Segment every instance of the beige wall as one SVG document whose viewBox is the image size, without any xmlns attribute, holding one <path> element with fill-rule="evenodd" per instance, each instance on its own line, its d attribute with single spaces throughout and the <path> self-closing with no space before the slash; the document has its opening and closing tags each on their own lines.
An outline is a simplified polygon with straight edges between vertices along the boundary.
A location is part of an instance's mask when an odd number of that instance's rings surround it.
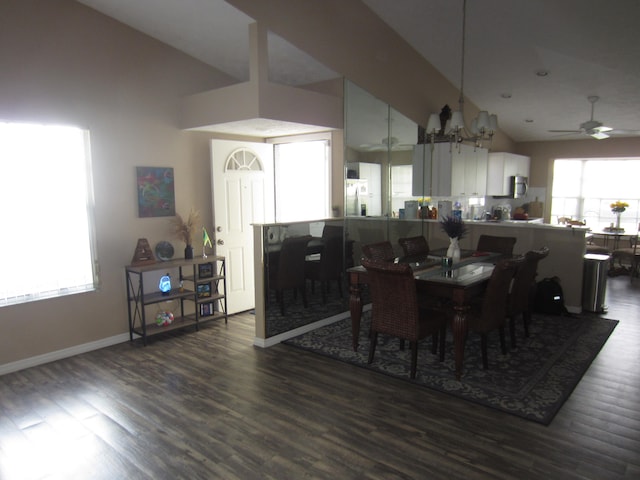
<svg viewBox="0 0 640 480">
<path fill-rule="evenodd" d="M 138 238 L 147 238 L 153 247 L 160 240 L 170 240 L 168 218 L 137 218 L 135 166 L 174 167 L 177 211 L 185 215 L 192 206 L 201 211 L 205 224 L 210 230 L 211 204 L 208 135 L 182 131 L 176 128 L 178 107 L 182 96 L 230 83 L 231 78 L 71 0 L 3 0 L 0 4 L 0 119 L 15 121 L 57 122 L 85 127 L 91 130 L 98 257 L 100 264 L 101 288 L 96 292 L 0 308 L 0 365 L 111 337 L 128 332 L 123 266 L 131 261 Z M 24 255 L 50 255 L 46 248 L 46 237 L 59 232 L 39 232 L 44 239 L 41 252 L 23 252 Z M 178 241 L 172 241 L 179 253 L 184 246 Z"/>
</svg>

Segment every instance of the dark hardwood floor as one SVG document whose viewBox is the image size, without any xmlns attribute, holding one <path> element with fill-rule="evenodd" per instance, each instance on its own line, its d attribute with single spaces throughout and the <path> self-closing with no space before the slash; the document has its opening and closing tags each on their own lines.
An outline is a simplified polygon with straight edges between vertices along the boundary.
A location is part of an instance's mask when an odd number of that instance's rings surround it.
<svg viewBox="0 0 640 480">
<path fill-rule="evenodd" d="M 608 316 L 621 322 L 550 426 L 543 426 L 365 370 L 281 345 L 267 349 L 253 348 L 253 316 L 242 314 L 199 330 L 152 339 L 146 348 L 134 341 L 0 377 L 0 479 L 288 479 L 313 478 L 346 479 L 640 479 L 640 279 L 630 286 L 628 276 L 608 279 Z"/>
</svg>

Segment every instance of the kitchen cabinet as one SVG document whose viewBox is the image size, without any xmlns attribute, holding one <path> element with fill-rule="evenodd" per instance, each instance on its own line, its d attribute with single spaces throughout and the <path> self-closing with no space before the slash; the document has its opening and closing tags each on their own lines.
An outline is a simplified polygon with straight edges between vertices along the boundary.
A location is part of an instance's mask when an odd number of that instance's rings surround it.
<svg viewBox="0 0 640 480">
<path fill-rule="evenodd" d="M 505 152 L 497 152 L 489 154 L 487 178 L 487 195 L 498 196 L 505 196 L 511 194 L 511 188 L 510 177 L 515 176 L 529 177 L 530 158 L 526 156 Z"/>
<path fill-rule="evenodd" d="M 488 150 L 483 148 L 477 148 L 467 145 L 460 145 L 460 149 L 454 147 L 452 154 L 452 169 L 451 188 L 452 196 L 463 197 L 482 197 L 486 195 L 488 158 Z"/>
<path fill-rule="evenodd" d="M 448 143 L 440 143 L 435 145 L 432 152 L 431 145 L 416 145 L 413 154 L 413 184 L 412 195 L 417 196 L 428 196 L 457 197 L 482 196 L 486 195 L 488 155 L 488 150 L 481 148 L 475 148 L 469 145 L 452 146 Z"/>
<path fill-rule="evenodd" d="M 412 183 L 412 195 L 417 196 L 446 197 L 451 196 L 452 154 L 449 143 L 438 143 L 433 146 L 429 144 L 419 144 L 414 147 L 412 161 L 413 172 Z"/>
<path fill-rule="evenodd" d="M 166 332 L 174 329 L 194 326 L 197 330 L 201 322 L 223 318 L 227 323 L 226 284 L 226 266 L 225 257 L 217 256 L 209 256 L 205 258 L 174 260 L 139 266 L 129 266 L 125 268 L 127 291 L 130 340 L 134 339 L 134 334 L 141 336 L 146 346 L 148 336 Z M 173 322 L 160 326 L 156 321 L 156 315 L 152 315 L 148 318 L 147 307 L 156 306 L 156 314 L 166 311 L 161 305 L 165 302 L 174 302 L 179 311 L 172 312 Z M 159 290 L 157 278 L 165 274 L 175 281 L 177 278 L 177 285 L 171 285 L 169 291 L 163 293 Z M 150 278 L 155 279 L 148 285 Z M 192 304 L 190 309 L 186 303 Z"/>
<path fill-rule="evenodd" d="M 347 170 L 355 172 L 359 180 L 366 180 L 366 194 L 360 196 L 359 200 L 360 204 L 366 204 L 366 216 L 382 216 L 382 188 L 381 165 L 376 163 L 358 162 L 347 164 Z M 361 210 L 357 209 L 358 213 L 359 214 Z"/>
</svg>

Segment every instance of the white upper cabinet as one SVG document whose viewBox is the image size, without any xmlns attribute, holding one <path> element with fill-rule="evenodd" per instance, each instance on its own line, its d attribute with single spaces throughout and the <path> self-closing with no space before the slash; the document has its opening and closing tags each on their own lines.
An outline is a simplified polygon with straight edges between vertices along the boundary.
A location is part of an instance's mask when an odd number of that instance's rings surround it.
<svg viewBox="0 0 640 480">
<path fill-rule="evenodd" d="M 483 148 L 477 148 L 467 145 L 460 145 L 459 148 L 454 145 L 452 155 L 452 195 L 459 197 L 479 197 L 486 196 L 488 157 L 488 150 Z"/>
<path fill-rule="evenodd" d="M 412 190 L 412 195 L 417 196 L 451 196 L 452 160 L 451 162 L 452 154 L 448 143 L 440 143 L 433 145 L 433 150 L 431 144 L 419 144 L 414 147 L 412 163 L 413 167 Z"/>
<path fill-rule="evenodd" d="M 498 196 L 502 196 L 509 195 L 511 190 L 510 177 L 515 176 L 521 176 L 528 177 L 530 168 L 530 158 L 526 156 L 514 154 L 506 152 L 489 153 L 487 181 L 487 195 Z"/>
<path fill-rule="evenodd" d="M 431 145 L 415 145 L 413 156 L 413 196 L 459 197 L 482 196 L 486 195 L 487 177 L 488 150 L 466 145 L 452 146 L 448 143 L 438 143 L 433 148 L 433 157 L 432 154 Z"/>
</svg>

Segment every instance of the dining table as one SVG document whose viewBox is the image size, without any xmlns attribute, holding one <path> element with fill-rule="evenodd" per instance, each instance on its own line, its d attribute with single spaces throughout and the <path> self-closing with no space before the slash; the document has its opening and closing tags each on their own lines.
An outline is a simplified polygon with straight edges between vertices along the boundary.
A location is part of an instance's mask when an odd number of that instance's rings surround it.
<svg viewBox="0 0 640 480">
<path fill-rule="evenodd" d="M 461 251 L 461 260 L 451 266 L 443 266 L 443 258 L 445 251 L 432 251 L 429 255 L 420 257 L 407 257 L 395 259 L 397 263 L 409 263 L 415 276 L 418 295 L 437 297 L 446 300 L 451 306 L 450 322 L 453 339 L 455 363 L 455 377 L 459 381 L 462 376 L 464 357 L 464 345 L 468 329 L 467 316 L 472 300 L 481 296 L 492 274 L 496 261 L 502 257 L 500 253 L 465 250 Z M 352 348 L 357 352 L 362 312 L 361 286 L 367 284 L 367 270 L 361 265 L 348 269 L 350 298 L 349 303 L 352 331 Z"/>
</svg>

